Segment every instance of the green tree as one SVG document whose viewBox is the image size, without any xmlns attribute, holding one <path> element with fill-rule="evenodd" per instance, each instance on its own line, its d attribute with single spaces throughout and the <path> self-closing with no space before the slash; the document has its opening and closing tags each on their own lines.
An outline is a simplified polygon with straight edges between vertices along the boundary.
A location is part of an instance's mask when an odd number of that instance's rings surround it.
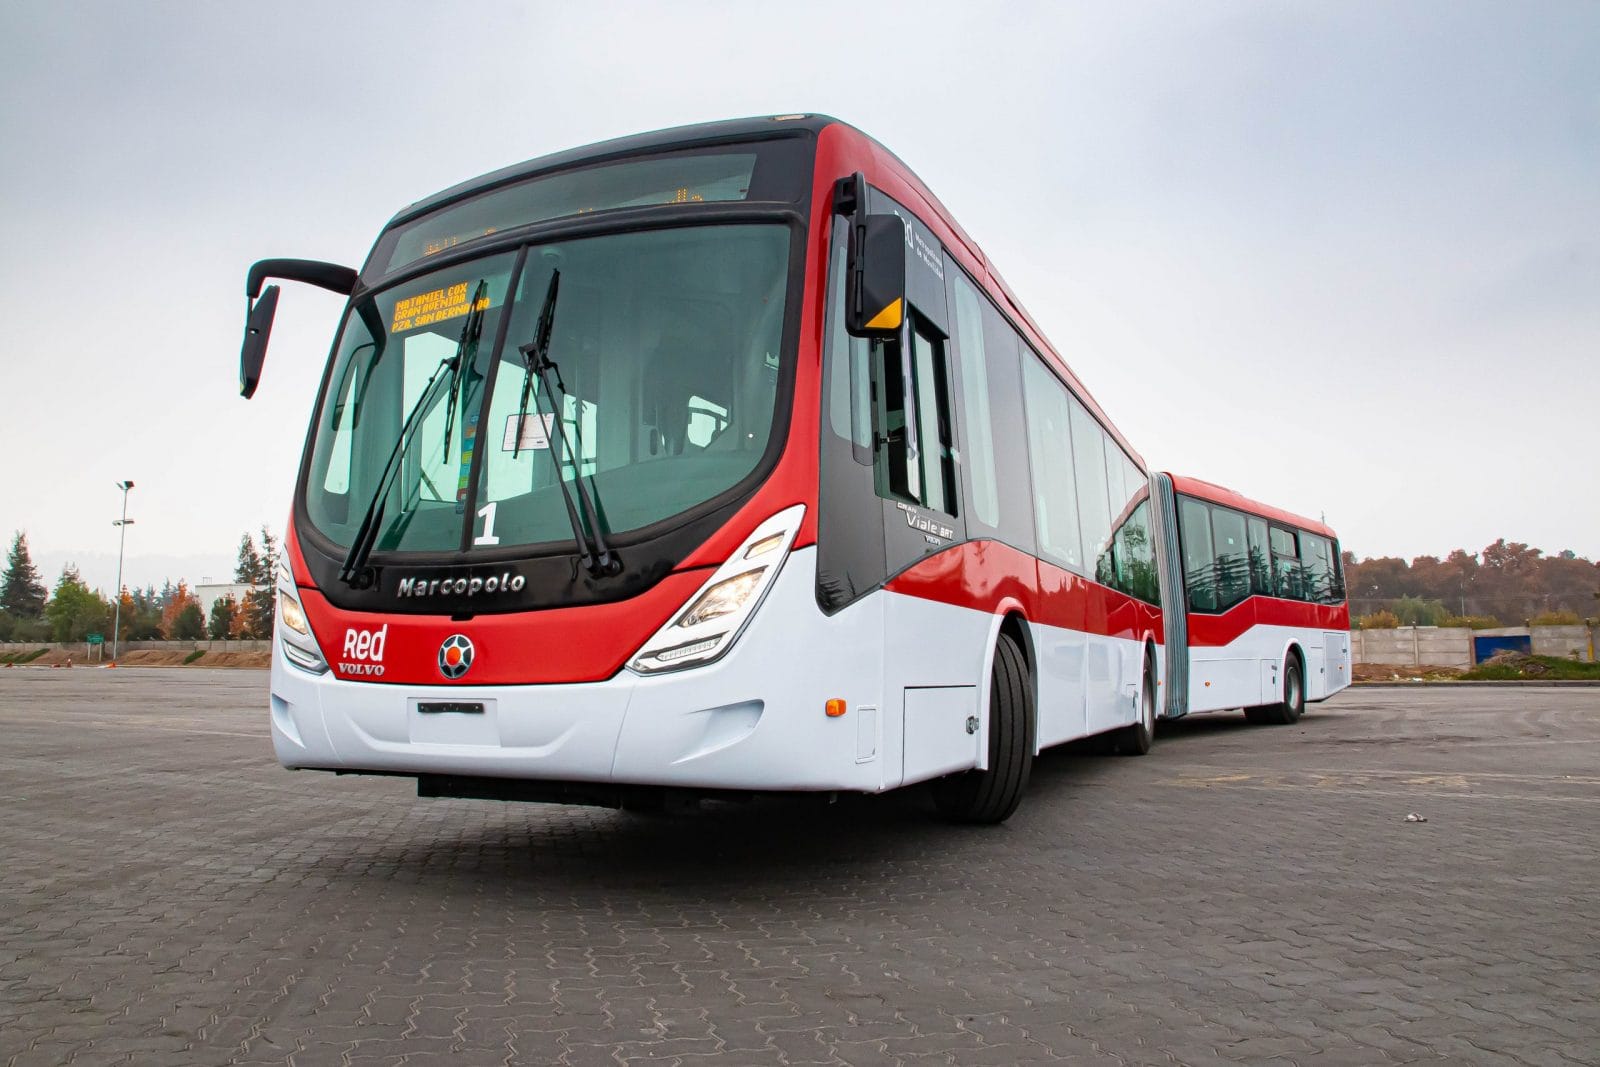
<svg viewBox="0 0 1600 1067">
<path fill-rule="evenodd" d="M 175 616 L 169 636 L 174 640 L 196 640 L 206 637 L 206 620 L 198 602 L 191 598 L 185 601 Z"/>
<path fill-rule="evenodd" d="M 212 606 L 207 627 L 207 636 L 213 640 L 226 640 L 230 638 L 238 605 L 232 596 L 228 595 L 217 599 Z"/>
<path fill-rule="evenodd" d="M 241 540 L 235 581 L 250 583 L 256 587 L 245 594 L 239 608 L 243 616 L 242 636 L 257 639 L 271 638 L 275 617 L 275 591 L 276 571 L 279 560 L 279 543 L 267 527 L 260 528 L 260 550 L 248 531 Z"/>
<path fill-rule="evenodd" d="M 14 536 L 3 577 L 0 577 L 0 609 L 16 619 L 38 619 L 44 614 L 47 591 L 32 561 L 25 534 L 19 530 Z"/>
<path fill-rule="evenodd" d="M 244 618 L 244 624 L 242 636 L 253 639 L 266 639 L 272 637 L 275 614 L 275 596 L 272 586 L 266 586 L 249 591 L 244 595 L 241 607 Z"/>
<path fill-rule="evenodd" d="M 278 541 L 264 524 L 260 530 L 260 544 L 261 584 L 273 584 L 276 580 L 276 573 L 280 560 L 280 547 Z"/>
<path fill-rule="evenodd" d="M 257 585 L 263 584 L 263 561 L 250 534 L 246 532 L 242 537 L 239 547 L 234 579 L 237 583 Z"/>
<path fill-rule="evenodd" d="M 63 570 L 44 612 L 50 621 L 53 639 L 60 642 L 81 641 L 91 632 L 105 633 L 110 628 L 111 606 L 97 593 L 89 589 L 83 582 L 76 568 L 69 563 Z"/>
</svg>

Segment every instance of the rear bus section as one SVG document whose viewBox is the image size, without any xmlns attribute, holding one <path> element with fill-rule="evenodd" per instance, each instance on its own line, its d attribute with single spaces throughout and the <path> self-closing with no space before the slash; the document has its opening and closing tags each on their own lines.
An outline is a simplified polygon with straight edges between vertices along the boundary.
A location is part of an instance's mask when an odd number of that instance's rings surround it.
<svg viewBox="0 0 1600 1067">
<path fill-rule="evenodd" d="M 1200 479 L 1163 474 L 1154 479 L 1167 533 L 1163 537 L 1169 672 L 1175 683 L 1167 693 L 1168 715 L 1243 708 L 1254 722 L 1294 722 L 1308 703 L 1323 701 L 1351 682 L 1349 619 L 1338 538 L 1327 525 L 1266 505 Z"/>
</svg>

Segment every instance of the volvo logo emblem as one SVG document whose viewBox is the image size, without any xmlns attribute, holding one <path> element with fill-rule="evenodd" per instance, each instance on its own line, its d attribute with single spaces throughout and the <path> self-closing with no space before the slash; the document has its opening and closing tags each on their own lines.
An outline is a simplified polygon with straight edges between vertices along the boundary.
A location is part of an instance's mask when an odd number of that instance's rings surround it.
<svg viewBox="0 0 1600 1067">
<path fill-rule="evenodd" d="M 440 672 L 448 679 L 456 679 L 462 677 L 471 666 L 474 658 L 474 645 L 465 635 L 456 634 L 449 637 L 442 643 L 438 655 L 438 664 Z"/>
</svg>

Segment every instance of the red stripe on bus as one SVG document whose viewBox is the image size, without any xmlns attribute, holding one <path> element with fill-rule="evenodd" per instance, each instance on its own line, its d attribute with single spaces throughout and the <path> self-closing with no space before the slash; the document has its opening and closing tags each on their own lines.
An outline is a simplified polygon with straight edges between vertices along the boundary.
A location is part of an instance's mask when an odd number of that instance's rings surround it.
<svg viewBox="0 0 1600 1067">
<path fill-rule="evenodd" d="M 1189 644 L 1193 647 L 1221 647 L 1230 644 L 1255 626 L 1266 625 L 1313 630 L 1349 630 L 1348 605 L 1343 603 L 1333 605 L 1309 603 L 1262 596 L 1252 596 L 1222 614 L 1199 614 L 1191 612 L 1188 616 Z"/>
<path fill-rule="evenodd" d="M 961 543 L 922 560 L 885 584 L 893 592 L 996 614 L 1007 601 L 1021 604 L 1029 621 L 1096 635 L 1137 640 L 1147 635 L 1163 641 L 1160 609 L 996 541 L 982 540 Z"/>
</svg>

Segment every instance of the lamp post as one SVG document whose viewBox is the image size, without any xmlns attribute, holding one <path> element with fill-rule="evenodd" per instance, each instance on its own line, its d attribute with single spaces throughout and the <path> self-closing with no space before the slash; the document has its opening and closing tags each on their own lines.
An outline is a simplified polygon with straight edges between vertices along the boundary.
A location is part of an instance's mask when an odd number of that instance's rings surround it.
<svg viewBox="0 0 1600 1067">
<path fill-rule="evenodd" d="M 123 492 L 122 518 L 112 524 L 119 528 L 119 552 L 117 577 L 115 594 L 116 602 L 114 621 L 112 663 L 116 660 L 118 652 L 118 643 L 120 632 L 120 608 L 122 584 L 123 557 L 125 542 L 126 527 L 135 521 L 127 518 L 127 493 L 135 486 L 131 479 L 114 483 Z"/>
</svg>

